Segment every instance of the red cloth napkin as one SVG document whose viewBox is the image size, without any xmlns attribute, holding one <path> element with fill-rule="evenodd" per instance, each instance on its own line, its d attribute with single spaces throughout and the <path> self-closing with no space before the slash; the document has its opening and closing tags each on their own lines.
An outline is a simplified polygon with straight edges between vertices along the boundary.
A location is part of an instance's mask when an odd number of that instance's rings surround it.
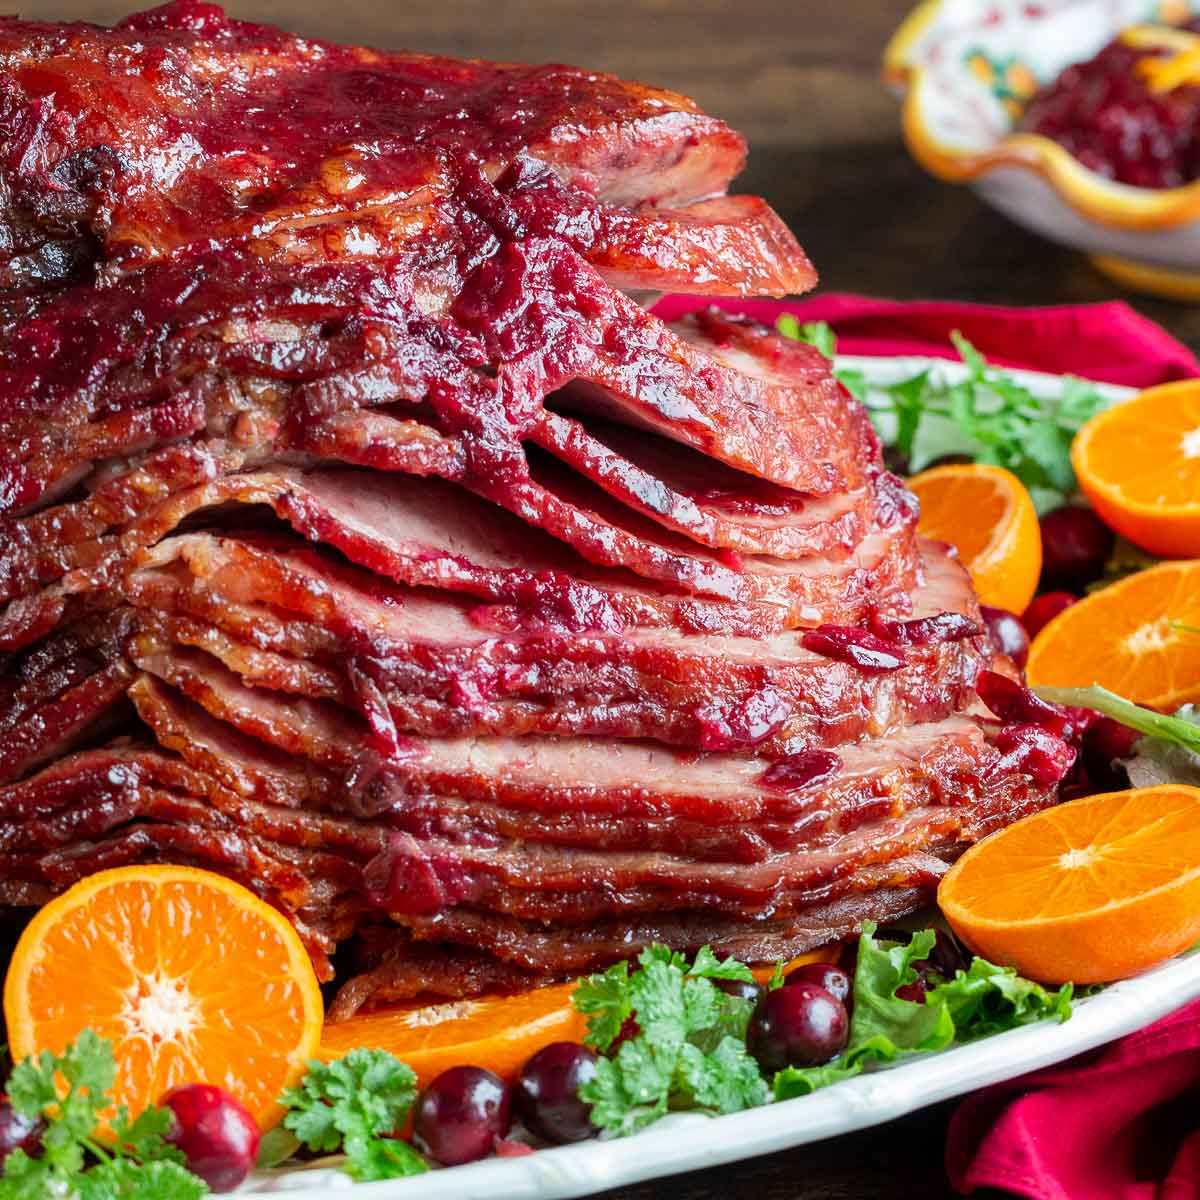
<svg viewBox="0 0 1200 1200">
<path fill-rule="evenodd" d="M 1200 1196 L 1200 1000 L 1143 1031 L 1063 1065 L 982 1091 L 961 1103 L 948 1132 L 946 1163 L 952 1184 L 962 1192 L 988 1186 L 1040 1200 L 1189 1200 Z M 793 302 L 727 300 L 721 306 L 771 324 L 785 311 L 804 321 L 826 321 L 834 328 L 842 354 L 956 356 L 948 337 L 959 329 L 990 361 L 1139 387 L 1200 375 L 1200 362 L 1188 348 L 1122 302 L 1041 308 L 1015 308 L 935 302 L 901 303 L 837 294 Z M 673 295 L 662 300 L 654 311 L 670 320 L 710 302 Z"/>
<path fill-rule="evenodd" d="M 718 306 L 773 324 L 781 313 L 788 312 L 803 321 L 827 321 L 837 333 L 841 353 L 884 356 L 905 355 L 957 357 L 948 338 L 952 330 L 958 330 L 996 365 L 1017 366 L 1142 388 L 1200 374 L 1200 360 L 1185 346 L 1123 302 L 1035 308 L 1017 308 L 932 301 L 904 303 L 836 293 L 798 301 L 716 300 Z M 715 302 L 697 297 L 667 296 L 653 310 L 668 320 Z"/>
<path fill-rule="evenodd" d="M 1041 1200 L 1192 1200 L 1200 1194 L 1200 1001 L 1195 1001 L 1144 1030 L 1066 1064 L 981 1091 L 963 1102 L 950 1122 L 945 1160 L 952 1185 L 964 1194 L 978 1187 L 996 1188 Z"/>
</svg>

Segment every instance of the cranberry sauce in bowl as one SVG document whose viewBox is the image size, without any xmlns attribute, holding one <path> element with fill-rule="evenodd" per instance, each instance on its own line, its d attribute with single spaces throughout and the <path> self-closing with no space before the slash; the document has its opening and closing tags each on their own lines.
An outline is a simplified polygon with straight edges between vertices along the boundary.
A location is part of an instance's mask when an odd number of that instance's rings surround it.
<svg viewBox="0 0 1200 1200">
<path fill-rule="evenodd" d="M 1069 66 L 1032 98 L 1019 124 L 1022 131 L 1040 134 L 1060 144 L 1085 166 L 1103 177 L 1138 187 L 1160 189 L 1181 186 L 1200 177 L 1200 37 L 1186 29 L 1136 27 L 1120 34 L 1091 59 Z"/>
</svg>

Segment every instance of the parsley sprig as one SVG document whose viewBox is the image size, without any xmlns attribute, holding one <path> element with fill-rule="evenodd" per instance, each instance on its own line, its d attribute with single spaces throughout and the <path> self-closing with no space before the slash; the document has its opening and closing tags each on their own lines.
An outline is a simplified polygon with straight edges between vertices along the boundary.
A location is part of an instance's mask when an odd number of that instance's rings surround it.
<svg viewBox="0 0 1200 1200">
<path fill-rule="evenodd" d="M 182 1153 L 164 1140 L 172 1118 L 166 1109 L 149 1107 L 131 1121 L 127 1108 L 119 1105 L 110 1123 L 112 1142 L 95 1135 L 104 1115 L 111 1107 L 110 1091 L 115 1080 L 115 1065 L 111 1044 L 87 1029 L 59 1056 L 45 1051 L 16 1065 L 6 1088 L 13 1111 L 30 1121 L 44 1120 L 41 1155 L 35 1158 L 16 1148 L 6 1157 L 0 1185 L 0 1200 L 28 1200 L 32 1197 L 70 1195 L 85 1200 L 195 1200 L 209 1191 L 203 1181 L 186 1169 Z"/>
<path fill-rule="evenodd" d="M 403 1128 L 416 1097 L 416 1078 L 411 1068 L 383 1050 L 357 1048 L 330 1063 L 311 1061 L 299 1086 L 285 1090 L 280 1100 L 289 1110 L 282 1124 L 312 1151 L 322 1153 L 345 1152 L 347 1172 L 360 1181 L 389 1179 L 418 1174 L 429 1169 L 423 1158 L 410 1145 L 394 1136 Z"/>
<path fill-rule="evenodd" d="M 1040 513 L 1063 504 L 1078 488 L 1070 459 L 1071 441 L 1088 418 L 1107 407 L 1108 401 L 1088 381 L 1066 376 L 1061 393 L 1055 398 L 1038 398 L 1006 372 L 993 366 L 957 331 L 950 336 L 968 372 L 959 383 L 949 383 L 934 368 L 892 385 L 869 384 L 862 371 L 838 366 L 833 372 L 848 390 L 867 407 L 882 441 L 905 461 L 907 471 L 913 474 L 946 455 L 964 455 L 978 462 L 1006 467 L 1025 483 Z M 836 353 L 836 338 L 825 322 L 802 323 L 787 313 L 780 317 L 776 327 L 784 336 L 811 344 L 832 361 Z"/>
<path fill-rule="evenodd" d="M 976 957 L 952 979 L 935 979 L 922 1003 L 896 994 L 917 978 L 916 965 L 929 957 L 937 939 L 933 929 L 916 932 L 906 945 L 875 937 L 875 924 L 864 921 L 857 953 L 849 1042 L 841 1055 L 823 1066 L 780 1070 L 768 1084 L 746 1047 L 746 1032 L 752 1013 L 751 1001 L 719 991 L 714 981 L 722 979 L 752 980 L 752 972 L 732 959 L 721 961 L 705 946 L 690 965 L 683 956 L 657 944 L 642 952 L 635 969 L 623 962 L 580 982 L 573 997 L 576 1008 L 588 1017 L 587 1042 L 602 1053 L 595 1078 L 580 1089 L 580 1097 L 592 1105 L 592 1122 L 611 1135 L 630 1134 L 677 1108 L 726 1113 L 805 1094 L 917 1053 L 934 1051 L 1047 1018 L 1067 1019 L 1071 1013 L 1072 985 L 1052 992 L 1006 968 Z M 782 966 L 777 965 L 767 989 L 783 984 Z"/>
<path fill-rule="evenodd" d="M 748 1000 L 721 992 L 714 980 L 753 980 L 747 967 L 730 959 L 720 962 L 706 946 L 690 965 L 684 956 L 658 944 L 644 949 L 633 972 L 625 962 L 580 982 L 574 994 L 575 1007 L 589 1018 L 586 1042 L 601 1052 L 609 1051 L 632 1019 L 637 1033 L 620 1041 L 614 1056 L 599 1058 L 596 1077 L 581 1087 L 580 1096 L 592 1106 L 592 1121 L 602 1129 L 618 1135 L 634 1132 L 674 1109 L 691 1109 L 728 1114 L 767 1102 L 769 1090 L 744 1041 L 753 1006 Z"/>
</svg>

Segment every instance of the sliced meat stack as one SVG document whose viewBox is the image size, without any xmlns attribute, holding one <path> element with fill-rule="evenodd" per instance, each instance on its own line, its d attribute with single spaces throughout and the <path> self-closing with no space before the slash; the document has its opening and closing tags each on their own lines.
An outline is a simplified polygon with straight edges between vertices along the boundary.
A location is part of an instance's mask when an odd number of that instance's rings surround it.
<svg viewBox="0 0 1200 1200">
<path fill-rule="evenodd" d="M 815 351 L 713 308 L 668 326 L 642 305 L 653 292 L 777 296 L 810 288 L 815 273 L 785 227 L 761 200 L 725 194 L 745 155 L 739 136 L 679 96 L 564 67 L 493 65 L 328 45 L 227 19 L 215 5 L 181 0 L 107 28 L 0 20 L 0 602 L 0 904 L 31 907 L 99 867 L 150 860 L 201 864 L 245 882 L 296 921 L 324 978 L 344 941 L 340 1013 L 391 998 L 524 986 L 627 956 L 652 939 L 763 960 L 790 955 L 926 903 L 943 867 L 970 841 L 1055 798 L 1054 755 L 978 706 L 976 678 L 995 665 L 968 578 L 948 548 L 916 538 L 914 499 L 883 467 L 869 419 Z"/>
</svg>

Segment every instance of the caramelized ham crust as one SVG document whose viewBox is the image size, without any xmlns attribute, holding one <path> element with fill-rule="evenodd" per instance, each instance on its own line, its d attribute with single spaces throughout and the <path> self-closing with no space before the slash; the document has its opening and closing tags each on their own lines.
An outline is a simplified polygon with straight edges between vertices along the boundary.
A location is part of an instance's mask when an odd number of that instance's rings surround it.
<svg viewBox="0 0 1200 1200">
<path fill-rule="evenodd" d="M 789 956 L 927 903 L 945 864 L 974 839 L 1054 799 L 1056 778 L 1013 732 L 981 713 L 974 681 L 997 662 L 967 576 L 950 550 L 917 540 L 915 499 L 884 469 L 872 423 L 815 349 L 713 308 L 668 326 L 634 299 L 637 294 L 782 295 L 814 284 L 810 262 L 764 200 L 726 193 L 745 158 L 741 138 L 681 96 L 569 67 L 468 62 L 320 43 L 232 19 L 204 0 L 176 0 L 107 28 L 0 18 L 0 905 L 34 907 L 91 871 L 124 863 L 191 862 L 241 880 L 294 920 L 324 980 L 349 962 L 334 1013 L 402 998 L 532 986 L 626 957 L 653 940 L 761 960 Z"/>
</svg>

